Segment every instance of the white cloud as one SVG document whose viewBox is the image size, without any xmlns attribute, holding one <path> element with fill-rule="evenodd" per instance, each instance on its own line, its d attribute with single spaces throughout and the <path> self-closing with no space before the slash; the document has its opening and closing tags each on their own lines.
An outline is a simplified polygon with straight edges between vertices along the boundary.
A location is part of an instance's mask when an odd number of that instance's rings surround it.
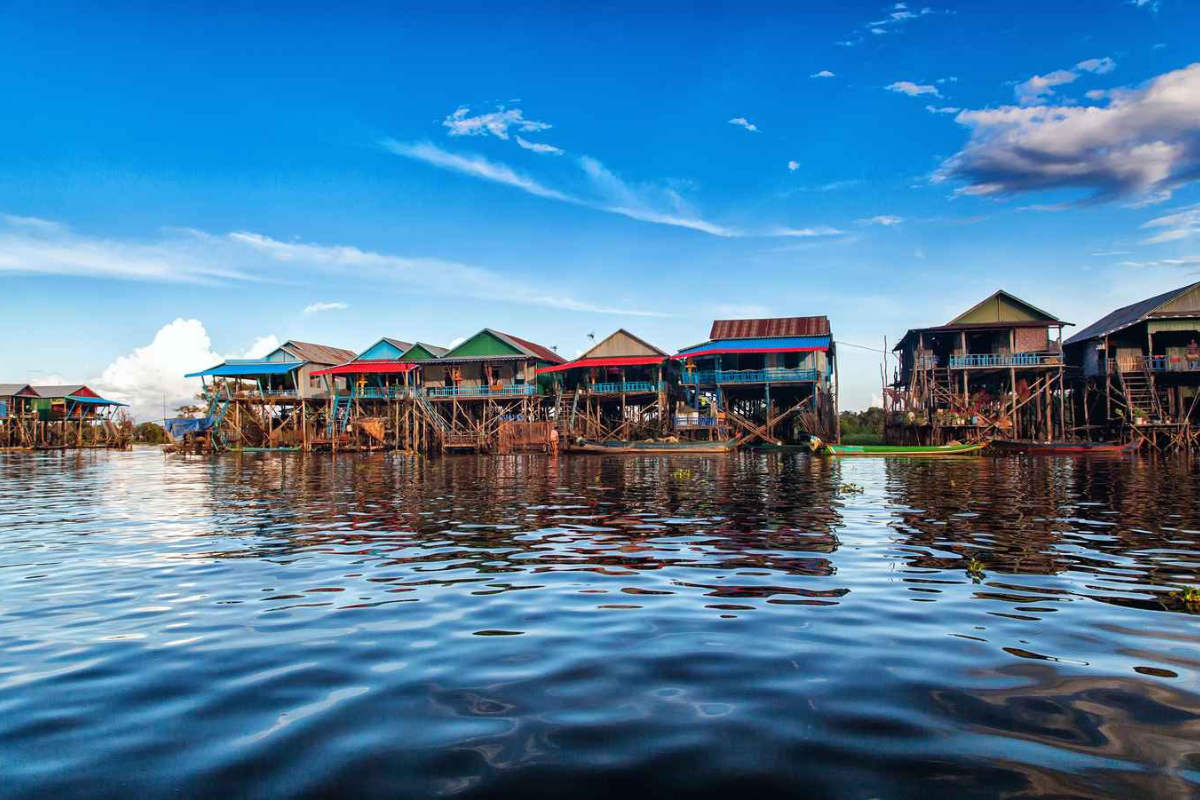
<svg viewBox="0 0 1200 800">
<path fill-rule="evenodd" d="M 948 83 L 954 83 L 958 82 L 958 77 L 954 76 L 946 76 L 948 77 L 939 78 L 935 82 L 940 85 Z"/>
<path fill-rule="evenodd" d="M 449 129 L 450 136 L 464 136 L 491 135 L 506 141 L 509 137 L 509 127 L 527 133 L 541 131 L 553 127 L 547 123 L 525 119 L 521 109 L 506 109 L 502 106 L 493 112 L 471 116 L 469 106 L 460 106 L 457 110 L 445 118 L 442 125 Z"/>
<path fill-rule="evenodd" d="M 1121 266 L 1149 268 L 1160 267 L 1179 269 L 1180 268 L 1200 268 L 1200 255 L 1194 256 L 1187 256 L 1175 258 L 1168 258 L 1145 261 L 1127 261 L 1121 262 Z"/>
<path fill-rule="evenodd" d="M 52 233 L 63 232 L 63 226 L 56 222 L 35 217 L 21 216 L 6 214 L 0 214 L 0 219 L 6 226 L 17 227 L 30 228 L 44 232 Z"/>
<path fill-rule="evenodd" d="M 787 164 L 788 170 L 792 172 L 796 171 L 800 167 L 800 163 L 794 160 L 790 160 Z"/>
<path fill-rule="evenodd" d="M 727 121 L 731 124 L 742 127 L 750 132 L 758 132 L 759 128 L 754 124 L 750 123 L 745 117 L 735 117 Z"/>
<path fill-rule="evenodd" d="M 105 397 L 128 403 L 136 419 L 161 418 L 165 399 L 168 416 L 173 416 L 174 408 L 192 402 L 201 385 L 199 379 L 186 379 L 182 375 L 211 367 L 223 360 L 212 348 L 208 334 L 200 320 L 178 318 L 159 329 L 150 343 L 116 359 L 90 385 Z"/>
<path fill-rule="evenodd" d="M 304 314 L 312 314 L 326 311 L 337 310 L 345 310 L 349 308 L 348 303 L 338 301 L 336 302 L 319 302 L 311 304 L 305 307 L 303 311 Z"/>
<path fill-rule="evenodd" d="M 957 180 L 966 184 L 960 194 L 1002 197 L 1028 191 L 1075 189 L 1092 191 L 1087 203 L 1137 196 L 1156 201 L 1168 198 L 1174 188 L 1196 181 L 1200 172 L 1200 63 L 1156 77 L 1140 88 L 1113 90 L 1107 107 L 1053 106 L 1015 107 L 963 111 L 954 119 L 972 131 L 967 145 L 938 169 L 933 181 Z"/>
<path fill-rule="evenodd" d="M 835 73 L 831 71 L 827 70 L 821 70 L 821 71 L 814 73 L 809 76 L 811 78 L 831 78 L 835 77 Z"/>
<path fill-rule="evenodd" d="M 1182 208 L 1170 214 L 1158 217 L 1143 224 L 1141 229 L 1165 229 L 1159 233 L 1143 241 L 1144 244 L 1155 244 L 1179 240 L 1200 234 L 1200 204 Z"/>
<path fill-rule="evenodd" d="M 250 347 L 240 355 L 232 357 L 248 359 L 261 358 L 266 356 L 277 349 L 282 343 L 274 334 L 265 336 L 257 337 Z"/>
<path fill-rule="evenodd" d="M 884 88 L 890 91 L 905 94 L 909 96 L 914 96 L 929 95 L 937 97 L 942 97 L 935 85 L 922 85 L 909 81 L 899 81 L 888 85 Z"/>
<path fill-rule="evenodd" d="M 564 152 L 561 148 L 543 143 L 531 142 L 518 135 L 514 139 L 521 148 L 538 153 L 560 155 Z"/>
<path fill-rule="evenodd" d="M 928 112 L 935 114 L 957 114 L 961 109 L 957 107 L 952 107 L 946 106 L 942 107 L 938 107 L 931 105 L 926 105 L 925 108 Z"/>
<path fill-rule="evenodd" d="M 520 189 L 534 195 L 646 222 L 694 230 L 725 238 L 762 237 L 793 234 L 775 234 L 774 229 L 746 230 L 728 227 L 704 219 L 691 210 L 675 189 L 649 185 L 631 185 L 616 175 L 595 158 L 583 155 L 577 161 L 588 191 L 586 195 L 567 192 L 549 187 L 500 163 L 490 161 L 480 156 L 465 156 L 445 151 L 429 143 L 405 143 L 386 139 L 382 145 L 393 153 L 441 168 Z"/>
<path fill-rule="evenodd" d="M 778 227 L 771 229 L 767 235 L 775 237 L 792 238 L 802 238 L 836 236 L 843 234 L 845 231 L 829 226 L 816 226 L 804 228 Z"/>
<path fill-rule="evenodd" d="M 456 347 L 466 341 L 466 337 L 459 336 L 455 338 L 450 341 L 448 345 L 448 349 L 452 349 Z"/>
<path fill-rule="evenodd" d="M 1095 252 L 1091 254 L 1094 257 L 1108 257 L 1120 255 L 1126 255 L 1130 254 L 1130 251 L 1118 250 L 1107 251 Z"/>
<path fill-rule="evenodd" d="M 900 224 L 904 219 L 894 215 L 878 215 L 876 216 L 859 220 L 860 223 L 881 225 L 888 227 Z"/>
<path fill-rule="evenodd" d="M 896 3 L 883 19 L 867 23 L 867 28 L 874 34 L 885 34 L 888 27 L 905 23 L 917 18 L 935 13 L 931 7 L 923 7 L 918 10 L 912 10 L 904 3 Z"/>
<path fill-rule="evenodd" d="M 1078 63 L 1074 68 L 1067 70 L 1058 70 L 1044 75 L 1035 75 L 1026 81 L 1017 84 L 1014 90 L 1016 98 L 1021 105 L 1032 105 L 1044 102 L 1051 96 L 1055 95 L 1055 87 L 1072 83 L 1079 78 L 1081 71 L 1101 75 L 1111 73 L 1116 67 L 1116 63 L 1109 57 L 1084 60 Z"/>
<path fill-rule="evenodd" d="M 1160 0 L 1128 0 L 1128 4 L 1140 8 L 1146 8 L 1154 14 L 1157 14 L 1160 8 Z"/>
</svg>

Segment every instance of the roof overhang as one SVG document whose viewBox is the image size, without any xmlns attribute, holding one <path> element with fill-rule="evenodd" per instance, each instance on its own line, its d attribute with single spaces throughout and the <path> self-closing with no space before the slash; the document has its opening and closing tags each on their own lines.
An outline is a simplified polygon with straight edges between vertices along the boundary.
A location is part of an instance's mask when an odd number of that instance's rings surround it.
<svg viewBox="0 0 1200 800">
<path fill-rule="evenodd" d="M 304 362 L 243 362 L 227 362 L 204 371 L 187 374 L 183 377 L 191 378 L 196 377 L 253 377 L 263 375 L 285 374 L 303 366 Z"/>
<path fill-rule="evenodd" d="M 667 356 L 643 356 L 641 357 L 617 357 L 582 359 L 548 367 L 539 368 L 536 373 L 540 374 L 562 372 L 574 369 L 584 369 L 604 367 L 612 367 L 658 365 L 667 360 Z"/>
<path fill-rule="evenodd" d="M 404 362 L 396 360 L 363 360 L 351 362 L 327 369 L 311 372 L 313 376 L 353 374 L 400 374 L 407 373 L 419 367 L 421 362 Z"/>
</svg>

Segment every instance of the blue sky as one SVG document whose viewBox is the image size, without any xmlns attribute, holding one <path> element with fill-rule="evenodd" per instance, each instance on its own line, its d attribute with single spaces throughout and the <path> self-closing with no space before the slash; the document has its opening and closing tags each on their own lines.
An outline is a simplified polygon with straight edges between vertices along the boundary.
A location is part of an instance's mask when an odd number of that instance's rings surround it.
<svg viewBox="0 0 1200 800">
<path fill-rule="evenodd" d="M 49 3 L 5 5 L 0 14 L 0 89 L 7 110 L 0 128 L 0 276 L 5 334 L 0 380 L 87 380 L 144 408 L 189 391 L 180 376 L 210 358 L 256 352 L 287 337 L 363 349 L 382 335 L 447 344 L 487 325 L 554 346 L 569 357 L 620 325 L 670 350 L 705 339 L 713 317 L 828 314 L 842 349 L 843 408 L 864 408 L 879 391 L 879 354 L 847 345 L 878 347 L 916 325 L 941 323 L 1001 286 L 1075 323 L 1086 324 L 1114 307 L 1195 279 L 1200 252 L 1200 65 L 1200 15 L 1185 1 L 1091 0 L 1071 3 L 873 3 L 611 7 L 601 15 L 536 4 L 409 8 L 363 5 L 204 10 L 182 5 L 85 10 Z"/>
</svg>

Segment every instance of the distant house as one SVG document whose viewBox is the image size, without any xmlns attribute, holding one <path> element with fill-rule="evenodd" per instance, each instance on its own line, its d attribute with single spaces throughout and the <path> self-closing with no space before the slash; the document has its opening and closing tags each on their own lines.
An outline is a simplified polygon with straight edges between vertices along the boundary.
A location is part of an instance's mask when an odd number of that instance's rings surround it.
<svg viewBox="0 0 1200 800">
<path fill-rule="evenodd" d="M 34 400 L 39 396 L 30 385 L 15 383 L 8 384 L 0 384 L 0 420 L 6 419 L 31 413 L 34 409 Z"/>
<path fill-rule="evenodd" d="M 635 392 L 659 393 L 664 377 L 664 368 L 670 357 L 667 353 L 622 328 L 605 338 L 574 360 L 540 368 L 538 374 L 557 376 L 559 386 L 568 391 L 582 390 L 594 394 L 617 394 Z"/>
<path fill-rule="evenodd" d="M 431 399 L 463 398 L 516 397 L 537 394 L 537 370 L 542 367 L 563 364 L 565 359 L 549 348 L 512 335 L 484 328 L 424 367 L 424 394 Z"/>
<path fill-rule="evenodd" d="M 1200 386 L 1200 281 L 1114 310 L 1068 339 L 1063 345 L 1068 363 L 1082 371 L 1086 388 L 1084 400 L 1088 421 L 1113 426 L 1128 423 L 1146 430 L 1148 437 L 1160 444 L 1187 444 L 1179 441 L 1179 427 L 1191 428 L 1200 417 L 1196 412 L 1196 399 Z"/>
<path fill-rule="evenodd" d="M 41 421 L 88 418 L 127 404 L 103 398 L 85 385 L 72 384 L 70 385 L 45 385 L 29 387 L 38 395 L 33 401 L 33 407 Z"/>
<path fill-rule="evenodd" d="M 327 396 L 326 384 L 323 378 L 312 373 L 347 362 L 355 358 L 355 353 L 341 348 L 289 340 L 264 357 L 255 359 L 229 359 L 206 370 L 190 373 L 185 376 L 218 379 L 227 384 L 232 392 L 245 396 L 310 399 Z"/>
<path fill-rule="evenodd" d="M 1061 329 L 1071 324 L 1001 289 L 942 325 L 909 329 L 893 349 L 899 362 L 898 374 L 894 375 L 885 405 L 888 416 L 887 438 L 894 443 L 942 444 L 947 441 L 986 438 L 1062 437 L 1067 426 L 1062 403 L 1053 400 L 1065 391 Z"/>
<path fill-rule="evenodd" d="M 388 337 L 384 337 L 345 363 L 312 372 L 313 377 L 326 377 L 336 395 L 354 398 L 392 398 L 419 386 L 424 362 L 435 360 L 446 353 L 448 349 L 423 343 L 411 343 Z"/>
</svg>

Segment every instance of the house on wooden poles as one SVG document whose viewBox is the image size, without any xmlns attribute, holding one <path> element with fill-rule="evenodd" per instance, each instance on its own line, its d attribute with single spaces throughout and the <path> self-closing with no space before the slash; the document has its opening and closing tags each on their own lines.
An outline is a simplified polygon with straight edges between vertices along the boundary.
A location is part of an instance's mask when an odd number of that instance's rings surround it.
<svg viewBox="0 0 1200 800">
<path fill-rule="evenodd" d="M 551 349 L 527 340 L 486 327 L 436 359 L 427 360 L 422 365 L 422 387 L 417 396 L 434 429 L 434 434 L 443 450 L 458 449 L 481 451 L 500 449 L 502 437 L 501 427 L 507 423 L 530 423 L 544 420 L 543 399 L 537 372 L 541 368 L 562 364 L 566 360 Z"/>
<path fill-rule="evenodd" d="M 206 407 L 202 434 L 213 449 L 240 448 L 307 448 L 325 427 L 330 390 L 325 377 L 314 374 L 354 359 L 355 353 L 341 348 L 289 340 L 262 358 L 250 359 L 231 359 L 203 371 L 191 373 L 185 377 L 200 377 L 204 387 L 202 396 Z M 333 385 L 345 390 L 348 385 L 347 376 L 333 376 Z"/>
<path fill-rule="evenodd" d="M 1127 436 L 1146 440 L 1159 449 L 1191 448 L 1200 443 L 1200 414 L 1197 407 L 1200 396 L 1200 283 L 1194 283 L 1118 309 L 1073 335 L 1065 344 L 1067 362 L 1081 371 L 1077 418 L 1081 415 L 1089 429 L 1104 437 Z"/>
<path fill-rule="evenodd" d="M 1069 385 L 1062 349 L 1062 328 L 1070 324 L 1001 289 L 944 325 L 909 330 L 893 350 L 899 363 L 885 392 L 885 440 L 890 444 L 941 445 L 952 441 L 971 442 L 986 439 L 1018 439 L 1062 440 L 1070 437 L 1073 426 L 1067 396 Z"/>
<path fill-rule="evenodd" d="M 424 366 L 446 354 L 447 349 L 424 343 L 411 343 L 385 336 L 346 363 L 315 371 L 311 375 L 324 379 L 329 400 L 324 429 L 313 444 L 334 449 L 359 449 L 396 448 L 420 450 L 427 446 L 431 436 L 423 405 L 417 401 L 417 394 L 423 383 Z"/>
<path fill-rule="evenodd" d="M 619 329 L 570 362 L 539 368 L 538 372 L 553 397 L 554 421 L 565 445 L 577 440 L 642 440 L 666 436 L 670 432 L 676 382 L 672 379 L 678 372 L 678 367 L 666 352 L 623 329 Z"/>
<path fill-rule="evenodd" d="M 116 413 L 127 404 L 102 397 L 85 384 L 37 385 L 29 387 L 37 395 L 30 401 L 37 420 L 33 421 L 34 447 L 56 449 L 85 448 L 124 448 L 130 444 L 130 435 L 117 424 Z"/>
<path fill-rule="evenodd" d="M 830 442 L 837 439 L 837 401 L 836 352 L 827 316 L 714 321 L 707 341 L 681 350 L 674 358 L 682 364 L 681 380 L 685 397 L 672 423 L 677 434 L 690 438 L 741 438 L 746 444 L 758 440 L 776 444 L 797 443 L 815 435 Z"/>
<path fill-rule="evenodd" d="M 33 448 L 36 442 L 36 426 L 37 416 L 33 401 L 39 396 L 30 385 L 17 383 L 0 383 L 0 448 Z"/>
</svg>

